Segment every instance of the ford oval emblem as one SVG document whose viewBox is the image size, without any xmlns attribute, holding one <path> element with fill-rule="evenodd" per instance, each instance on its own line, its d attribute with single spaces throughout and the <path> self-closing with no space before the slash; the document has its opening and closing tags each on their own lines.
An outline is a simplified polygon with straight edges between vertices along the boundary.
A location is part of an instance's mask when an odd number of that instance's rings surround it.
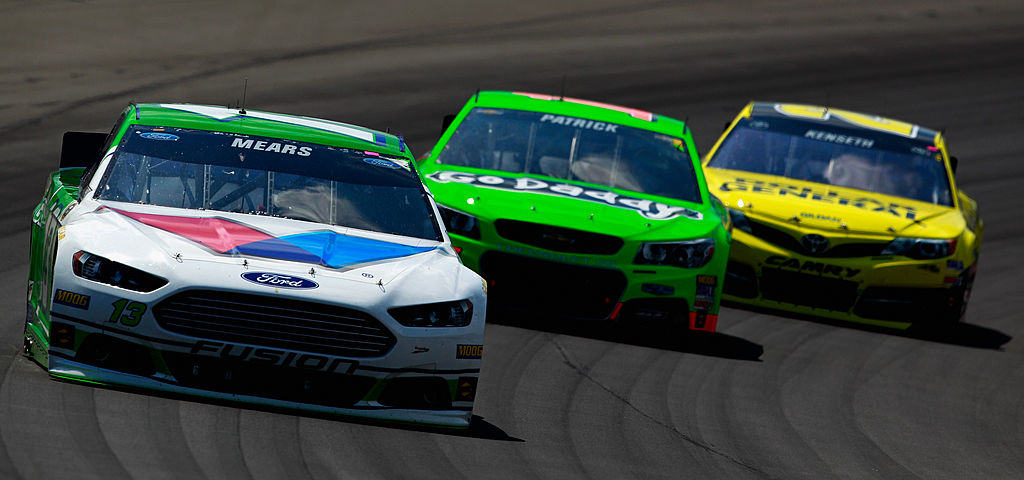
<svg viewBox="0 0 1024 480">
<path fill-rule="evenodd" d="M 363 161 L 371 165 L 388 168 L 394 169 L 398 169 L 402 168 L 402 167 L 390 161 L 384 159 L 376 158 L 364 158 Z"/>
<path fill-rule="evenodd" d="M 287 275 L 264 272 L 248 272 L 241 275 L 242 278 L 250 282 L 271 287 L 295 289 L 313 289 L 319 286 L 317 282 L 307 279 L 299 277 Z"/>
<path fill-rule="evenodd" d="M 167 133 L 155 132 L 147 132 L 140 134 L 140 137 L 152 140 L 171 141 L 176 141 L 180 138 L 176 135 Z"/>
</svg>

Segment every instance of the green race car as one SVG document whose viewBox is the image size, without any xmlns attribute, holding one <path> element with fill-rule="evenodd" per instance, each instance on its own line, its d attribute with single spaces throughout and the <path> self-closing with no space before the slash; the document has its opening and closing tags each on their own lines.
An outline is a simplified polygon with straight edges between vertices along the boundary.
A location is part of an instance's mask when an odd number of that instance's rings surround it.
<svg viewBox="0 0 1024 480">
<path fill-rule="evenodd" d="M 722 203 L 709 194 L 690 131 L 684 122 L 639 110 L 572 98 L 517 92 L 484 91 L 474 95 L 455 117 L 447 117 L 443 135 L 428 156 L 420 161 L 420 172 L 436 200 L 450 236 L 465 265 L 481 273 L 489 283 L 491 303 L 536 314 L 585 319 L 676 321 L 694 330 L 715 331 L 730 240 L 730 225 Z"/>
</svg>

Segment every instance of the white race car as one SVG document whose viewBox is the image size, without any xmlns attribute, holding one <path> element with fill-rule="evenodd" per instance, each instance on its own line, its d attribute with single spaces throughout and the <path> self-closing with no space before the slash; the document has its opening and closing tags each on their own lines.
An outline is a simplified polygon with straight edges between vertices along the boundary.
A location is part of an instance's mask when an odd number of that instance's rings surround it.
<svg viewBox="0 0 1024 480">
<path fill-rule="evenodd" d="M 481 278 L 460 263 L 440 222 L 435 203 L 416 173 L 412 156 L 399 137 L 336 122 L 263 112 L 180 104 L 132 104 L 124 112 L 109 135 L 69 132 L 64 138 L 60 170 L 52 174 L 33 219 L 25 352 L 57 378 L 150 389 L 265 405 L 402 422 L 468 428 L 481 361 L 487 289 Z"/>
</svg>

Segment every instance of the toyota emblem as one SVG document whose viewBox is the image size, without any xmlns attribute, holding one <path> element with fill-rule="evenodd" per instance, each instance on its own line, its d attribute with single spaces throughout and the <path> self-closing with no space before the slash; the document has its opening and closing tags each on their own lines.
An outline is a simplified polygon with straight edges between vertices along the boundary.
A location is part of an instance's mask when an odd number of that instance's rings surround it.
<svg viewBox="0 0 1024 480">
<path fill-rule="evenodd" d="M 802 246 L 810 253 L 816 255 L 823 253 L 829 248 L 829 240 L 823 236 L 815 234 L 809 234 L 802 237 L 801 242 Z"/>
</svg>

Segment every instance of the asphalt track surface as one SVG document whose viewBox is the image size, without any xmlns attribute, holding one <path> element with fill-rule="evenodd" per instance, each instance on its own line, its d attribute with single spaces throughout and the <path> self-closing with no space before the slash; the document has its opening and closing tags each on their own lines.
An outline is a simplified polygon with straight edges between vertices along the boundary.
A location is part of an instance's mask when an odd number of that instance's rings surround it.
<svg viewBox="0 0 1024 480">
<path fill-rule="evenodd" d="M 296 478 L 1024 478 L 1024 316 L 1021 193 L 1024 172 L 1024 5 L 1019 2 L 754 2 L 481 2 L 267 3 L 52 1 L 0 2 L 0 312 L 0 478 Z M 877 113 L 945 130 L 961 163 L 958 184 L 979 200 L 986 227 L 980 270 L 965 324 L 946 335 L 895 333 L 729 308 L 723 310 L 717 335 L 681 337 L 665 330 L 495 318 L 487 327 L 485 357 L 473 428 L 463 435 L 382 426 L 56 382 L 20 355 L 30 216 L 46 175 L 57 164 L 60 134 L 66 130 L 106 131 L 128 100 L 235 104 L 248 77 L 248 107 L 323 117 L 403 133 L 417 154 L 433 145 L 443 114 L 455 111 L 478 87 L 558 93 L 564 76 L 566 94 L 630 106 L 690 120 L 701 150 L 706 150 L 738 109 L 750 99 L 808 102 Z"/>
</svg>

